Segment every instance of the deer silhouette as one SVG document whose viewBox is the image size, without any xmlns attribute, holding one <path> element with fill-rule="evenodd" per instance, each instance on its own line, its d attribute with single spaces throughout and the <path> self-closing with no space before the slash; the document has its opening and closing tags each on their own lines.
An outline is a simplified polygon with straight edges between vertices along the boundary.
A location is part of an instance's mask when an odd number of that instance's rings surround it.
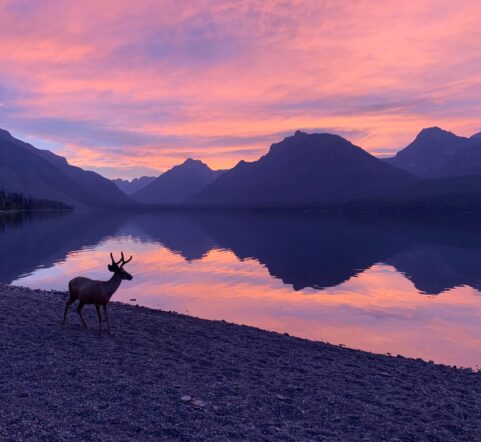
<svg viewBox="0 0 481 442">
<path fill-rule="evenodd" d="M 116 263 L 113 256 L 110 252 L 111 262 L 108 266 L 108 270 L 114 274 L 109 281 L 100 281 L 94 280 L 84 277 L 76 277 L 69 282 L 69 298 L 66 303 L 63 319 L 63 324 L 65 324 L 68 310 L 71 304 L 79 300 L 77 311 L 85 328 L 89 328 L 82 314 L 82 308 L 87 304 L 94 304 L 96 309 L 99 322 L 99 334 L 102 334 L 102 320 L 100 312 L 100 306 L 102 306 L 107 324 L 108 334 L 111 335 L 110 323 L 107 311 L 107 305 L 113 295 L 117 290 L 123 280 L 132 280 L 133 276 L 126 272 L 123 268 L 126 264 L 132 260 L 132 256 L 127 260 L 125 260 L 123 252 L 121 252 L 121 259 Z"/>
</svg>

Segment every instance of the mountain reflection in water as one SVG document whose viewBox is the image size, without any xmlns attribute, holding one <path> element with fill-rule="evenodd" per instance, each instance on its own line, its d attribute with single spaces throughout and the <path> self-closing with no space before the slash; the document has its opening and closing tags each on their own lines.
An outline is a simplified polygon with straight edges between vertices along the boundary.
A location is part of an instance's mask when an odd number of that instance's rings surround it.
<svg viewBox="0 0 481 442">
<path fill-rule="evenodd" d="M 108 253 L 122 250 L 135 255 L 130 268 L 135 277 L 132 283 L 123 285 L 115 299 L 125 301 L 135 298 L 139 304 L 215 319 L 223 319 L 378 352 L 389 352 L 460 365 L 476 366 L 481 359 L 481 297 L 478 292 L 481 287 L 481 219 L 476 217 L 430 216 L 422 217 L 358 215 L 344 216 L 286 213 L 145 212 L 138 213 L 118 212 L 98 212 L 3 215 L 0 219 L 0 282 L 64 290 L 70 278 L 80 274 L 96 278 L 107 278 Z"/>
</svg>

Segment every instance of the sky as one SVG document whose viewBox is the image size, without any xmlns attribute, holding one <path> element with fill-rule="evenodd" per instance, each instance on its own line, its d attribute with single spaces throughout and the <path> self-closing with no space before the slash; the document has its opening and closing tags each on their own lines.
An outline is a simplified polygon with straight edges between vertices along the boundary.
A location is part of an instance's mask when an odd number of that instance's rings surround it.
<svg viewBox="0 0 481 442">
<path fill-rule="evenodd" d="M 269 149 L 269 145 L 298 130 L 338 133 L 377 156 L 388 156 L 410 143 L 422 128 L 436 125 L 467 137 L 481 130 L 481 3 L 477 0 L 439 0 L 253 1 L 83 0 L 79 3 L 68 0 L 16 1 L 0 0 L 0 126 L 19 138 L 67 157 L 70 163 L 99 172 L 108 177 L 132 178 L 143 175 L 156 175 L 189 157 L 200 159 L 215 169 L 231 167 L 241 160 L 255 160 Z"/>
</svg>

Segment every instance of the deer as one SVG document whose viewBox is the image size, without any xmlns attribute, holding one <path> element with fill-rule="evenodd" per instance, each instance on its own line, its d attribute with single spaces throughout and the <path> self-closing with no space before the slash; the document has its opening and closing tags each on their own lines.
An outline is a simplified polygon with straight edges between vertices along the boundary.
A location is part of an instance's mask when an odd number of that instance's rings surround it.
<svg viewBox="0 0 481 442">
<path fill-rule="evenodd" d="M 121 252 L 121 259 L 116 262 L 111 252 L 110 255 L 112 264 L 108 264 L 108 270 L 113 273 L 111 279 L 104 281 L 93 280 L 85 277 L 76 277 L 71 280 L 68 285 L 69 293 L 69 298 L 66 303 L 62 324 L 66 324 L 67 313 L 70 306 L 77 300 L 80 300 L 76 310 L 86 330 L 90 329 L 89 328 L 82 314 L 82 308 L 87 304 L 94 304 L 95 306 L 99 322 L 99 335 L 102 335 L 102 320 L 100 312 L 100 306 L 102 306 L 107 324 L 108 335 L 111 336 L 111 332 L 109 319 L 107 311 L 107 305 L 113 295 L 117 290 L 123 280 L 131 281 L 134 277 L 122 268 L 132 260 L 132 255 L 129 259 L 125 260 L 123 252 Z"/>
</svg>

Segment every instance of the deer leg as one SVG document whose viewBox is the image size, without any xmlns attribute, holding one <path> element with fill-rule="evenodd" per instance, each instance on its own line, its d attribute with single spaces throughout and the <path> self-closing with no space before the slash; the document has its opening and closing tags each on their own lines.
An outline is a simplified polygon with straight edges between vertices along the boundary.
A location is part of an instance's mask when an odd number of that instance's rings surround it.
<svg viewBox="0 0 481 442">
<path fill-rule="evenodd" d="M 65 309 L 64 312 L 62 325 L 63 324 L 67 323 L 66 322 L 67 313 L 70 306 L 74 301 L 72 301 L 69 299 L 66 303 Z"/>
<path fill-rule="evenodd" d="M 107 327 L 109 336 L 113 335 L 111 333 L 111 332 L 109 319 L 107 311 L 107 305 L 105 304 L 103 304 L 103 309 L 105 318 L 107 323 Z"/>
<path fill-rule="evenodd" d="M 102 320 L 100 312 L 100 305 L 96 304 L 95 305 L 95 306 L 98 318 L 99 324 L 99 335 L 101 335 L 102 331 Z"/>
<path fill-rule="evenodd" d="M 86 323 L 82 314 L 82 308 L 84 307 L 84 303 L 80 302 L 77 308 L 77 313 L 78 313 L 83 324 L 85 328 L 85 329 L 89 330 L 88 329 L 87 323 Z"/>
</svg>

